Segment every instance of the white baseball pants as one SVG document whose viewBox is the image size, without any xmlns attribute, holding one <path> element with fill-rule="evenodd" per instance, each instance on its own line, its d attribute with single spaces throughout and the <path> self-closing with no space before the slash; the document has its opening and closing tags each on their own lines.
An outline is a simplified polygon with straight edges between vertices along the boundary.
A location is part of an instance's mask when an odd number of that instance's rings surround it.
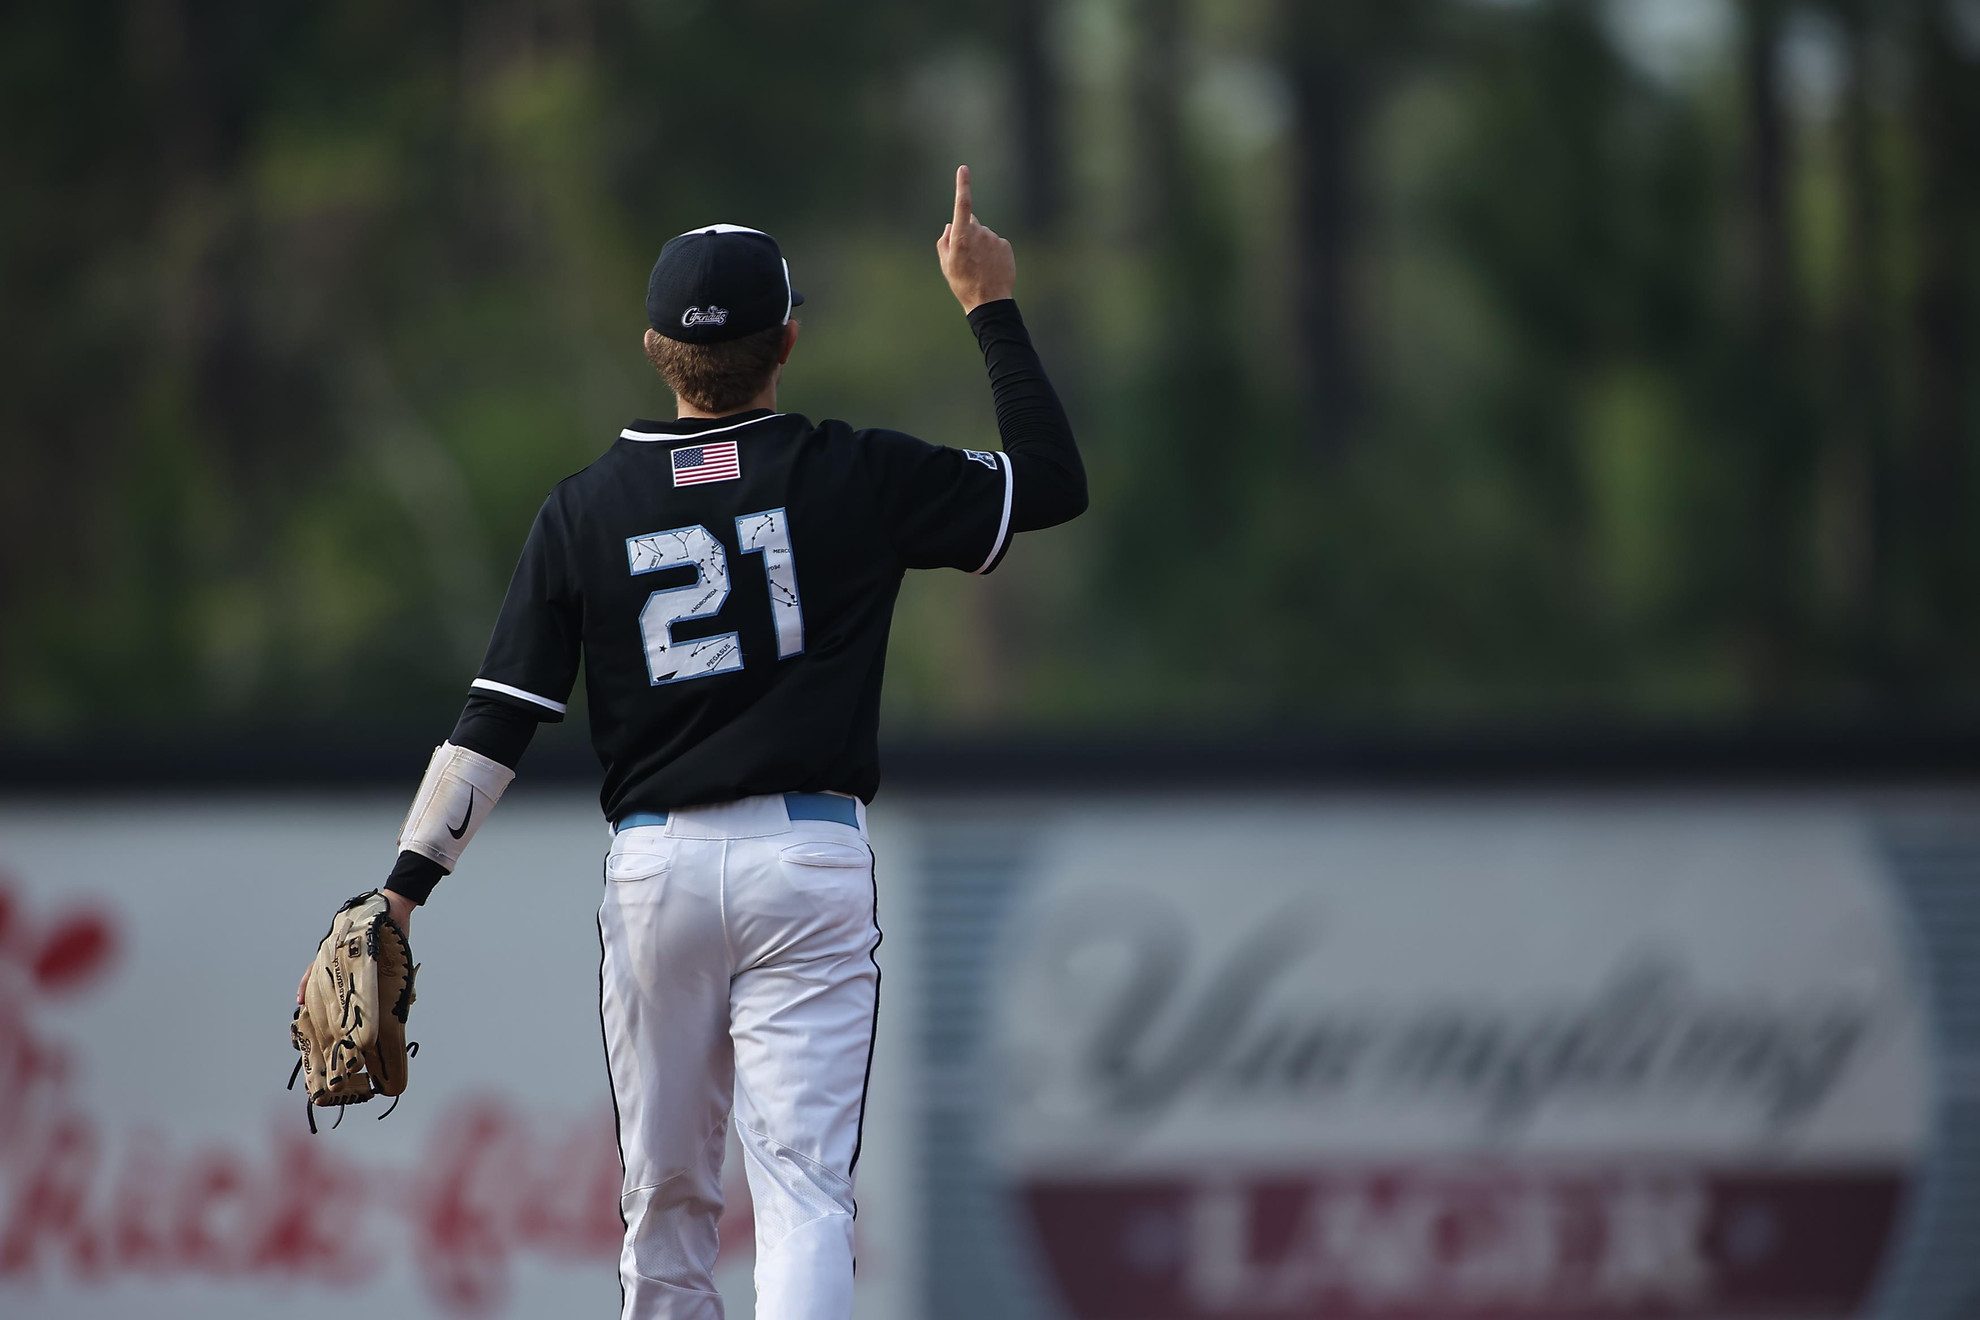
<svg viewBox="0 0 1980 1320">
<path fill-rule="evenodd" d="M 713 1281 L 726 1125 L 733 1108 L 754 1206 L 758 1320 L 845 1320 L 851 1313 L 854 1240 L 853 1170 L 858 1154 L 879 984 L 872 854 L 863 828 L 828 821 L 790 820 L 781 796 L 671 812 L 666 824 L 622 830 L 612 839 L 600 912 L 602 1018 L 625 1172 L 621 1205 L 627 1227 L 621 1256 L 622 1320 L 721 1320 L 724 1311 Z"/>
</svg>

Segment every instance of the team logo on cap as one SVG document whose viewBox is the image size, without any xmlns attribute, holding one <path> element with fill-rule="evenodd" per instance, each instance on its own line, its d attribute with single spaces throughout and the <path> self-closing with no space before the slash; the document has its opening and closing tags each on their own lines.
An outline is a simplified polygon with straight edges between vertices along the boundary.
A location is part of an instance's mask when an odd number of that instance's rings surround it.
<svg viewBox="0 0 1980 1320">
<path fill-rule="evenodd" d="M 707 307 L 688 307 L 681 317 L 682 327 L 709 326 L 724 326 L 730 314 L 727 309 L 712 305 Z"/>
</svg>

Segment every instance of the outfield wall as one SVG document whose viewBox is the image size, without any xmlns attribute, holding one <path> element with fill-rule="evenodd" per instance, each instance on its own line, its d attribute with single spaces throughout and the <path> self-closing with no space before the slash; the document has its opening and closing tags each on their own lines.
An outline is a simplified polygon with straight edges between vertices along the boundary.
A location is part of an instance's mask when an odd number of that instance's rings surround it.
<svg viewBox="0 0 1980 1320">
<path fill-rule="evenodd" d="M 1680 789 L 1641 784 L 1604 790 L 1322 787 L 1264 795 L 1210 789 L 889 795 L 872 812 L 881 901 L 883 1009 L 859 1184 L 862 1320 L 1033 1316 L 1107 1320 L 1298 1317 L 1960 1317 L 1980 1296 L 1980 798 L 1959 789 Z M 518 788 L 417 923 L 420 1052 L 412 1091 L 387 1122 L 362 1109 L 313 1139 L 287 1080 L 289 997 L 332 906 L 389 866 L 402 793 L 187 792 L 173 799 L 0 798 L 0 1315 L 325 1318 L 358 1306 L 406 1316 L 611 1315 L 617 1163 L 597 1027 L 595 906 L 605 834 L 587 792 Z M 738 1184 L 725 1228 L 722 1282 L 734 1315 L 747 1315 L 749 1210 Z"/>
</svg>

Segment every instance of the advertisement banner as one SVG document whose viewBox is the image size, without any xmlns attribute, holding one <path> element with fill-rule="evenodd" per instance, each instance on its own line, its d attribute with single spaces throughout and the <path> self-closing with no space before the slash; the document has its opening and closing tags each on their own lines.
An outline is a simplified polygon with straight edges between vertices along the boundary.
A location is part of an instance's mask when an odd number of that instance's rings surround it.
<svg viewBox="0 0 1980 1320">
<path fill-rule="evenodd" d="M 1276 1320 L 1283 1317 L 1631 1320 L 1636 1317 L 1845 1317 L 1861 1315 L 1877 1286 L 1927 1147 L 1931 1082 L 1924 1012 L 1897 897 L 1866 829 L 1852 817 L 1812 808 L 1505 804 L 1491 809 L 1354 805 L 1279 811 L 1090 812 L 1065 820 L 1036 851 L 1026 898 L 1009 916 L 989 994 L 994 1019 L 985 1141 L 1058 1301 L 1081 1320 Z"/>
<path fill-rule="evenodd" d="M 1980 1140 L 1974 1134 L 1980 846 L 1942 809 L 1896 851 L 1878 816 L 1829 801 L 1777 797 L 1291 797 L 1265 806 L 1180 794 L 1136 808 L 1103 798 L 885 801 L 874 813 L 885 979 L 859 1182 L 859 1320 L 1637 1320 L 1898 1320 L 1958 1313 L 1980 1290 L 1969 1244 L 1980 1227 Z M 386 869 L 404 802 L 397 795 L 0 803 L 0 1313 L 10 1317 L 332 1317 L 358 1304 L 410 1317 L 614 1314 L 617 1157 L 597 1023 L 596 905 L 605 834 L 588 794 L 512 794 L 413 926 L 420 972 L 413 1087 L 389 1119 L 375 1101 L 313 1138 L 288 1080 L 292 989 L 335 905 Z M 752 1227 L 745 1186 L 731 1176 L 719 1279 L 732 1317 L 748 1317 Z"/>
<path fill-rule="evenodd" d="M 597 902 L 606 834 L 589 794 L 521 795 L 503 803 L 463 864 L 413 921 L 412 947 L 422 966 L 408 1035 L 421 1043 L 408 1092 L 388 1118 L 383 1100 L 317 1115 L 324 1131 L 310 1136 L 301 1092 L 283 1090 L 296 1057 L 286 1038 L 295 985 L 340 900 L 377 884 L 389 869 L 404 803 L 397 795 L 316 801 L 263 798 L 0 805 L 0 1313 L 12 1318 L 181 1317 L 214 1320 L 348 1316 L 354 1307 L 396 1316 L 616 1315 L 620 1169 L 598 1020 Z M 882 1039 L 861 1178 L 862 1318 L 898 1314 L 899 1227 L 884 1190 L 905 1155 L 898 1112 L 898 1052 Z M 749 1316 L 753 1226 L 739 1159 L 731 1149 L 719 1279 L 732 1316 Z"/>
</svg>

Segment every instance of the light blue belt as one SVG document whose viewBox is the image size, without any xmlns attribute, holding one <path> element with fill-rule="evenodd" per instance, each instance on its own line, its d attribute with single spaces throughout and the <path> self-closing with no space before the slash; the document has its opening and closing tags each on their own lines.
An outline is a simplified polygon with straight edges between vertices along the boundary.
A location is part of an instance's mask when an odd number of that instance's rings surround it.
<svg viewBox="0 0 1980 1320">
<path fill-rule="evenodd" d="M 783 795 L 788 817 L 792 821 L 805 820 L 830 821 L 858 828 L 858 820 L 856 799 L 829 793 L 788 793 Z M 614 832 L 641 827 L 664 826 L 670 818 L 666 812 L 636 811 L 627 814 L 614 823 Z"/>
</svg>

